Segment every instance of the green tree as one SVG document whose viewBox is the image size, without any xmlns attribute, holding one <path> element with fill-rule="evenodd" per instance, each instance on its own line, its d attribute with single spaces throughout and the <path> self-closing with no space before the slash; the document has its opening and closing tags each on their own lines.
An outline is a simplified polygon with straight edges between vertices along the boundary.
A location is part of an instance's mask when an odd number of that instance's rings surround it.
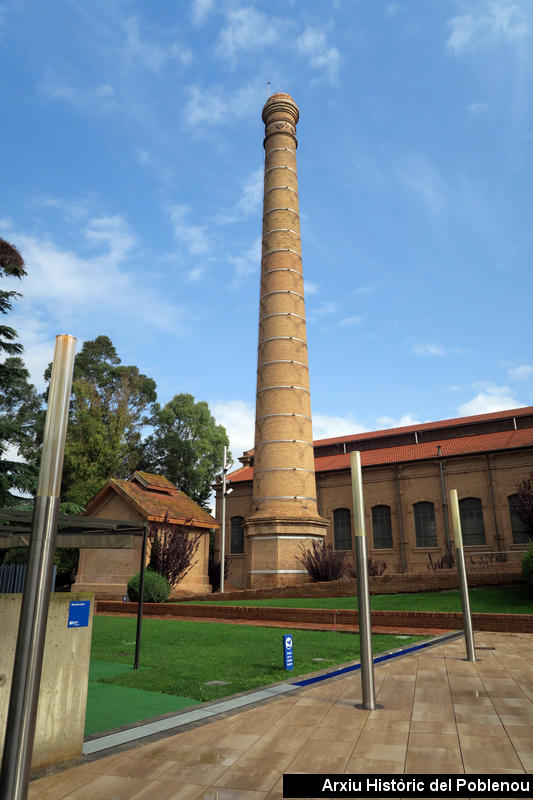
<svg viewBox="0 0 533 800">
<path fill-rule="evenodd" d="M 111 477 L 125 478 L 135 470 L 142 453 L 142 428 L 156 398 L 156 385 L 154 380 L 141 373 L 137 367 L 123 365 L 111 340 L 103 335 L 91 341 L 87 341 L 75 358 L 69 421 L 67 433 L 62 481 L 62 502 L 83 507 L 94 493 Z M 35 425 L 37 432 L 32 452 L 26 451 L 27 458 L 38 465 L 44 422 L 44 410 L 41 411 Z M 50 380 L 51 370 L 50 364 L 45 373 L 45 379 Z"/>
<path fill-rule="evenodd" d="M 22 345 L 15 341 L 18 333 L 8 325 L 0 325 L 0 398 L 0 506 L 12 506 L 18 501 L 13 491 L 31 492 L 35 490 L 37 476 L 37 472 L 34 466 L 13 459 L 9 453 L 14 450 L 22 451 L 26 445 L 33 437 L 32 424 L 39 404 L 35 388 L 29 383 L 29 375 L 19 354 L 23 351 Z M 17 248 L 0 238 L 0 277 L 15 278 L 20 279 L 27 274 L 24 268 L 24 261 Z M 0 313 L 6 315 L 12 310 L 14 301 L 21 296 L 19 292 L 12 290 L 0 290 Z"/>
<path fill-rule="evenodd" d="M 216 476 L 223 468 L 223 448 L 229 444 L 225 428 L 217 423 L 211 414 L 207 402 L 196 402 L 191 394 L 180 394 L 175 396 L 163 407 L 156 403 L 149 422 L 154 431 L 146 440 L 141 464 L 143 469 L 163 475 L 199 504 L 205 507 L 211 492 L 211 488 Z"/>
</svg>

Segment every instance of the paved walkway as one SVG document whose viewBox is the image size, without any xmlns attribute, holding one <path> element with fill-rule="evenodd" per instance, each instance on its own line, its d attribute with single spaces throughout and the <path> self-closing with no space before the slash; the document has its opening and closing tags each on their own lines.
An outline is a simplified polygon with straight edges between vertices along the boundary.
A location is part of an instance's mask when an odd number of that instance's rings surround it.
<svg viewBox="0 0 533 800">
<path fill-rule="evenodd" d="M 317 683 L 191 729 L 124 749 L 32 782 L 29 797 L 33 800 L 271 800 L 281 799 L 283 772 L 410 773 L 533 773 L 533 634 L 478 633 L 475 637 L 479 662 L 467 663 L 463 639 L 381 663 L 375 670 L 377 701 L 384 707 L 371 712 L 354 707 L 361 699 L 360 672 Z"/>
</svg>

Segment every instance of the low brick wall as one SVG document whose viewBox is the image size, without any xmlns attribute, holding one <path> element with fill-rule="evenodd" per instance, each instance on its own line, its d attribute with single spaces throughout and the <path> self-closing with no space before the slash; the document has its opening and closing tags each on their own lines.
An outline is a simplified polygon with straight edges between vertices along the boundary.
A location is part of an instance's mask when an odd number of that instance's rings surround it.
<svg viewBox="0 0 533 800">
<path fill-rule="evenodd" d="M 456 569 L 429 571 L 426 573 L 394 573 L 371 577 L 369 582 L 371 594 L 389 594 L 458 589 L 458 578 Z M 307 583 L 283 587 L 271 587 L 263 589 L 236 590 L 224 592 L 224 600 L 238 600 L 272 598 L 338 597 L 355 595 L 357 591 L 357 579 L 344 579 L 339 581 Z M 511 585 L 524 582 L 520 568 L 516 566 L 499 565 L 495 567 L 480 567 L 467 569 L 469 586 L 474 587 L 501 585 Z M 221 595 L 206 594 L 201 596 L 195 595 L 193 600 L 205 600 L 220 599 Z M 173 599 L 177 601 L 191 598 L 190 594 L 176 592 Z"/>
<path fill-rule="evenodd" d="M 311 609 L 260 607 L 224 606 L 166 603 L 161 604 L 145 603 L 143 607 L 145 616 L 163 616 L 196 619 L 212 619 L 248 621 L 267 621 L 285 622 L 289 625 L 298 623 L 328 625 L 358 625 L 358 613 L 354 610 Z M 376 626 L 385 626 L 393 628 L 440 629 L 460 630 L 463 626 L 461 613 L 390 611 L 374 610 L 372 614 L 372 624 Z M 476 613 L 471 615 L 474 630 L 485 631 L 533 633 L 533 614 L 494 614 Z M 97 601 L 97 613 L 126 613 L 137 614 L 137 604 L 109 601 Z"/>
</svg>

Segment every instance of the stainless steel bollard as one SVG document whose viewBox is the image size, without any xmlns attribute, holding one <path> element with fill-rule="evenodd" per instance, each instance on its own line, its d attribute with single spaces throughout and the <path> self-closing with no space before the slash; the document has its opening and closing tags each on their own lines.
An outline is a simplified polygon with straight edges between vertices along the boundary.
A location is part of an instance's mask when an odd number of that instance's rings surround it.
<svg viewBox="0 0 533 800">
<path fill-rule="evenodd" d="M 64 335 L 56 338 L 37 494 L 34 504 L 28 568 L 23 595 L 16 648 L 0 778 L 0 800 L 26 800 L 27 796 L 33 746 L 53 568 L 61 481 L 76 339 L 72 336 Z"/>
<path fill-rule="evenodd" d="M 362 481 L 360 451 L 355 451 L 350 454 L 353 500 L 355 540 L 355 548 L 358 594 L 360 643 L 361 678 L 362 686 L 362 707 L 369 710 L 376 709 L 375 694 L 373 656 L 367 558 Z"/>
<path fill-rule="evenodd" d="M 467 661 L 476 662 L 475 648 L 469 599 L 462 533 L 457 490 L 453 488 L 450 492 L 450 500 L 456 550 L 456 556 L 463 614 L 463 619 L 466 649 L 467 653 Z"/>
</svg>

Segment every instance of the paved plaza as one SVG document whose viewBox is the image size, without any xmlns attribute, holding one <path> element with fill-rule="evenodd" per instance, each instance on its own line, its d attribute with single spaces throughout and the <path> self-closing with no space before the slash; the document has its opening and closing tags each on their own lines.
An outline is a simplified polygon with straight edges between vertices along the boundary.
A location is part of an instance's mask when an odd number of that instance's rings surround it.
<svg viewBox="0 0 533 800">
<path fill-rule="evenodd" d="M 477 663 L 465 661 L 465 644 L 462 638 L 385 662 L 375 668 L 377 702 L 383 707 L 371 712 L 355 707 L 361 700 L 360 672 L 316 683 L 234 714 L 216 718 L 197 727 L 109 751 L 82 764 L 31 782 L 30 800 L 228 800 L 276 800 L 282 797 L 282 773 L 533 773 L 533 634 L 477 633 Z"/>
</svg>

